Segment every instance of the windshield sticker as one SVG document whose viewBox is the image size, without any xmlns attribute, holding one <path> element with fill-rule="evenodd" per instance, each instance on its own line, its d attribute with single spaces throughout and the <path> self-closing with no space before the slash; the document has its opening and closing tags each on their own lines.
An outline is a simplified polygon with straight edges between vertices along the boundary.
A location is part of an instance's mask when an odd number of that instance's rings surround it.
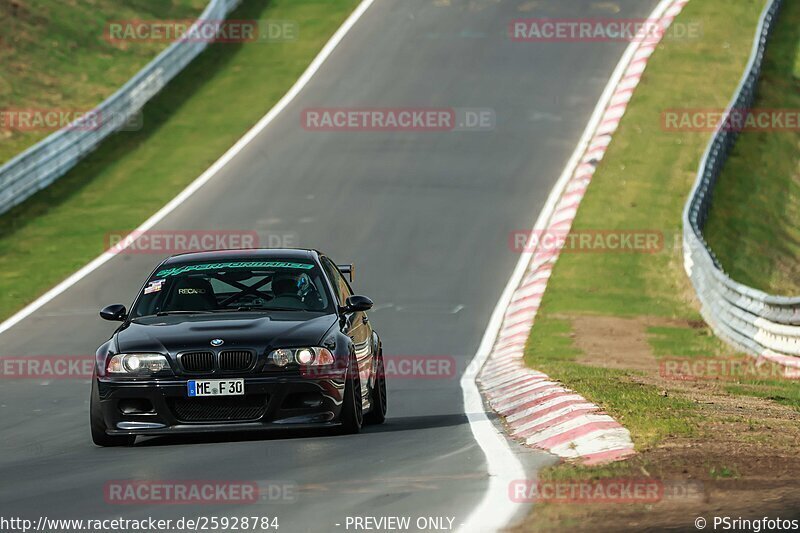
<svg viewBox="0 0 800 533">
<path fill-rule="evenodd" d="M 144 290 L 144 295 L 146 295 L 157 292 L 161 291 L 166 280 L 162 279 L 157 279 L 159 280 L 154 280 L 148 283 Z"/>
<path fill-rule="evenodd" d="M 159 277 L 167 277 L 179 275 L 188 272 L 214 270 L 239 269 L 268 268 L 282 268 L 308 270 L 314 268 L 313 264 L 292 263 L 290 262 L 270 261 L 272 262 L 241 262 L 215 263 L 192 265 L 183 266 L 171 268 L 159 271 L 156 275 Z"/>
</svg>

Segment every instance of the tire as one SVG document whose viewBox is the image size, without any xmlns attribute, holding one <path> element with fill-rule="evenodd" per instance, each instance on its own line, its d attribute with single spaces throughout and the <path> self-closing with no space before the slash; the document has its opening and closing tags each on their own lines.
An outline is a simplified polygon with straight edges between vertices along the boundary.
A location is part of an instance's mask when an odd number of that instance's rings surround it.
<svg viewBox="0 0 800 533">
<path fill-rule="evenodd" d="M 388 404 L 387 399 L 386 383 L 384 362 L 381 350 L 378 354 L 376 365 L 376 377 L 374 385 L 371 391 L 371 395 L 370 399 L 371 409 L 364 417 L 364 423 L 372 425 L 381 424 L 385 422 Z"/>
<path fill-rule="evenodd" d="M 341 424 L 339 434 L 356 434 L 360 432 L 363 424 L 363 405 L 361 399 L 360 388 L 360 378 L 355 358 L 351 357 L 350 365 L 349 365 L 345 382 L 345 390 L 342 411 L 340 417 Z"/>
<path fill-rule="evenodd" d="M 134 444 L 135 440 L 135 436 L 131 435 L 119 436 L 111 436 L 106 433 L 106 427 L 100 406 L 99 394 L 96 377 L 92 379 L 92 389 L 90 401 L 90 424 L 92 441 L 95 445 L 103 447 L 109 447 L 130 446 Z"/>
</svg>

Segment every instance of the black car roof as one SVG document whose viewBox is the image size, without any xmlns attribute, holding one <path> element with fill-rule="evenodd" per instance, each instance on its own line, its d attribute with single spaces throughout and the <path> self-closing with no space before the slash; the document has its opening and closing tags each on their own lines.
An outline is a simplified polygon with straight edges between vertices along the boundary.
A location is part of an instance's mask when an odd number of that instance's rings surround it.
<svg viewBox="0 0 800 533">
<path fill-rule="evenodd" d="M 267 259 L 268 260 L 291 260 L 314 259 L 318 253 L 316 250 L 304 249 L 291 249 L 271 248 L 269 249 L 246 249 L 220 250 L 186 253 L 172 256 L 165 260 L 161 265 L 168 265 L 180 263 L 199 261 L 232 260 L 232 259 L 253 260 Z"/>
</svg>

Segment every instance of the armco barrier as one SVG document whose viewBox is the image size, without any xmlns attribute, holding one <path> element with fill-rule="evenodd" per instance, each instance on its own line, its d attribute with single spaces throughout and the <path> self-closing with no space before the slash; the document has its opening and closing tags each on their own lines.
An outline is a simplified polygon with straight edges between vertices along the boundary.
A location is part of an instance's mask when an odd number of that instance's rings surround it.
<svg viewBox="0 0 800 533">
<path fill-rule="evenodd" d="M 736 282 L 727 275 L 705 240 L 702 231 L 708 215 L 716 181 L 737 138 L 735 128 L 725 127 L 723 119 L 703 155 L 696 180 L 683 213 L 683 239 L 684 265 L 701 303 L 701 313 L 717 335 L 737 348 L 757 357 L 784 365 L 787 375 L 795 377 L 800 374 L 800 297 L 774 296 Z M 761 16 L 752 51 L 745 73 L 725 114 L 729 116 L 732 110 L 750 109 L 754 102 L 764 54 L 783 0 L 769 0 Z"/>
<path fill-rule="evenodd" d="M 92 114 L 102 119 L 91 128 L 67 126 L 47 137 L 0 167 L 0 214 L 4 213 L 65 174 L 105 139 L 124 125 L 159 91 L 205 49 L 208 43 L 197 40 L 188 39 L 173 43 L 115 93 L 99 105 Z M 240 0 L 211 0 L 196 22 L 222 20 L 239 4 Z"/>
</svg>

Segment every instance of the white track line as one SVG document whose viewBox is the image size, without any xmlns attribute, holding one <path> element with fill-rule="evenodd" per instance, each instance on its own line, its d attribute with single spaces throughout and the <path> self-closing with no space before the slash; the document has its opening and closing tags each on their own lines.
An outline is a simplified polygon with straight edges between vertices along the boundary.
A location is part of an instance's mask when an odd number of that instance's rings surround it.
<svg viewBox="0 0 800 533">
<path fill-rule="evenodd" d="M 524 509 L 522 504 L 512 502 L 508 495 L 509 484 L 516 479 L 523 479 L 527 476 L 522 466 L 509 444 L 506 436 L 500 433 L 486 415 L 481 395 L 476 382 L 477 375 L 489 356 L 500 332 L 504 316 L 515 292 L 526 273 L 533 253 L 525 250 L 521 255 L 511 276 L 492 314 L 478 349 L 460 382 L 463 392 L 464 405 L 473 434 L 485 454 L 490 482 L 483 499 L 458 529 L 466 533 L 497 531 L 506 527 L 518 512 Z M 627 48 L 609 79 L 586 128 L 561 175 L 551 191 L 533 227 L 533 232 L 546 228 L 555 208 L 580 162 L 599 126 L 604 113 L 638 47 L 638 43 L 633 42 Z M 674 0 L 661 0 L 650 16 L 650 20 L 659 19 Z"/>
<path fill-rule="evenodd" d="M 117 246 L 115 254 L 108 250 L 0 324 L 0 335 L 48 303 L 118 254 L 120 250 L 126 248 L 135 242 L 139 236 L 157 224 L 202 187 L 233 159 L 287 107 L 309 82 L 350 30 L 372 4 L 375 0 L 363 0 L 338 29 L 291 88 L 271 110 L 232 147 L 210 167 L 168 203 L 131 233 L 131 238 L 123 240 L 122 249 Z"/>
</svg>

